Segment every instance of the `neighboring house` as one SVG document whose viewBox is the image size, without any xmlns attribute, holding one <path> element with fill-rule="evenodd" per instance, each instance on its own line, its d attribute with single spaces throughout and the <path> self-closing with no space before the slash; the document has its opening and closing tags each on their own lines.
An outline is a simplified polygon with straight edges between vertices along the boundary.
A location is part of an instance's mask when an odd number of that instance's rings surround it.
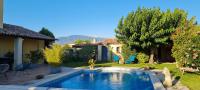
<svg viewBox="0 0 200 90">
<path fill-rule="evenodd" d="M 14 55 L 13 65 L 16 66 L 22 64 L 23 56 L 30 53 L 30 51 L 34 51 L 45 48 L 47 46 L 55 40 L 55 39 L 38 33 L 23 27 L 9 24 L 3 24 L 3 0 L 0 0 L 0 58 L 1 58 L 0 62 L 5 62 L 5 55 L 9 52 L 13 53 Z"/>
<path fill-rule="evenodd" d="M 108 39 L 105 39 L 105 40 L 101 42 L 101 43 L 104 45 L 102 46 L 107 48 L 103 48 L 102 52 L 103 52 L 102 56 L 103 55 L 107 57 L 107 60 L 113 60 L 113 58 L 112 58 L 114 54 L 120 54 L 122 51 L 122 44 L 121 44 L 116 40 L 118 39 L 112 38 Z M 108 55 L 105 55 L 106 54 Z"/>
<path fill-rule="evenodd" d="M 113 54 L 117 53 L 121 53 L 121 49 L 122 45 L 119 43 L 118 43 L 116 39 L 105 39 L 104 41 L 100 42 L 96 42 L 96 40 L 93 40 L 93 42 L 89 44 L 75 44 L 71 46 L 77 50 L 81 49 L 82 48 L 87 46 L 96 47 L 96 53 L 95 57 L 96 55 L 96 60 L 101 61 L 105 61 L 112 60 L 112 58 Z"/>
<path fill-rule="evenodd" d="M 110 49 L 112 52 L 117 53 L 121 53 L 122 51 L 122 44 L 121 44 L 116 40 L 118 39 L 113 39 L 115 38 L 111 39 L 106 39 L 102 42 L 106 47 L 107 45 L 108 49 Z"/>
</svg>

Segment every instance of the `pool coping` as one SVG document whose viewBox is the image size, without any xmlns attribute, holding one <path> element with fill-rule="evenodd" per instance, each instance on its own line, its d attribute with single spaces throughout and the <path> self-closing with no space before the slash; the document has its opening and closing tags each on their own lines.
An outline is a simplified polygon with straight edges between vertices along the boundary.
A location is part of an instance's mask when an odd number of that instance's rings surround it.
<svg viewBox="0 0 200 90">
<path fill-rule="evenodd" d="M 71 71 L 62 73 L 56 74 L 52 76 L 47 77 L 43 79 L 35 81 L 31 81 L 33 82 L 29 84 L 24 86 L 25 85 L 0 85 L 0 88 L 6 90 L 77 90 L 77 89 L 60 88 L 42 87 L 37 87 L 40 85 L 50 82 L 54 80 L 60 79 L 67 76 L 74 75 L 74 74 L 82 72 L 84 70 L 88 70 L 85 68 L 76 68 L 72 70 Z M 123 70 L 134 71 L 142 71 L 148 73 L 150 77 L 151 81 L 153 85 L 154 90 L 166 90 L 160 80 L 157 78 L 155 73 L 151 71 L 147 71 L 139 68 L 135 68 L 134 66 L 134 68 L 122 67 L 99 67 L 94 70 L 101 69 L 108 69 L 106 70 L 113 69 Z M 83 90 L 84 89 L 80 89 L 78 90 Z"/>
<path fill-rule="evenodd" d="M 149 75 L 154 88 L 154 90 L 166 90 L 160 80 L 157 78 L 155 73 L 150 71 L 147 71 L 147 72 Z"/>
<path fill-rule="evenodd" d="M 66 73 L 62 73 L 54 74 L 57 76 L 50 77 L 44 78 L 46 79 L 39 80 L 39 82 L 32 84 L 26 85 L 28 86 L 32 86 L 36 87 L 43 84 L 50 82 L 54 80 L 60 79 L 64 77 L 69 76 L 76 73 L 81 73 L 79 72 L 83 71 L 83 69 L 75 69 L 71 71 Z"/>
</svg>

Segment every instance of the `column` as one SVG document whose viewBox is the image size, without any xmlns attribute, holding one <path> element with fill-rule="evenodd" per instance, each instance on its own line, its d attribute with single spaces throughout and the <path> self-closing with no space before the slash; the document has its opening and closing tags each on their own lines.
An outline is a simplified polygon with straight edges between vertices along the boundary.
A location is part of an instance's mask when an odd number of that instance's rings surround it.
<svg viewBox="0 0 200 90">
<path fill-rule="evenodd" d="M 15 67 L 22 64 L 22 55 L 23 57 L 22 52 L 23 39 L 19 37 L 18 37 L 14 39 L 14 70 L 15 68 Z"/>
</svg>

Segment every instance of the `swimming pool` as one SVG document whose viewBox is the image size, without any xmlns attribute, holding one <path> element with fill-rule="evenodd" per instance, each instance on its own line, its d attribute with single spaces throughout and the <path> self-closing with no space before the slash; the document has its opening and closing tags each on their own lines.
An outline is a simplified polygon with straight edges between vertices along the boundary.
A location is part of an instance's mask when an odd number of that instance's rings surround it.
<svg viewBox="0 0 200 90">
<path fill-rule="evenodd" d="M 60 79 L 54 80 L 50 82 L 40 85 L 38 86 L 42 87 L 61 88 L 75 89 L 94 90 L 154 90 L 154 88 L 150 78 L 149 74 L 148 74 L 144 72 L 128 71 L 120 70 L 122 71 L 110 70 L 94 70 L 96 71 L 83 70 L 83 71 L 69 76 L 69 75 Z"/>
</svg>

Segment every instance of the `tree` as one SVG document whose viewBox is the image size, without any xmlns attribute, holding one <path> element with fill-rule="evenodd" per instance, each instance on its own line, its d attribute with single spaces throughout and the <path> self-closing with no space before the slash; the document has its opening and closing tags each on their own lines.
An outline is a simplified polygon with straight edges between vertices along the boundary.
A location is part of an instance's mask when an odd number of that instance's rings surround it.
<svg viewBox="0 0 200 90">
<path fill-rule="evenodd" d="M 199 68 L 200 70 L 200 32 L 200 27 L 196 25 L 195 20 L 196 19 L 191 19 L 190 22 L 186 22 L 184 28 L 177 28 L 176 32 L 172 35 L 173 44 L 172 51 L 172 56 L 176 59 L 177 65 L 177 67 L 181 68 L 182 67 L 190 67 Z"/>
<path fill-rule="evenodd" d="M 162 11 L 158 8 L 138 8 L 134 13 L 134 11 L 129 13 L 127 17 L 122 17 L 119 22 L 117 28 L 115 29 L 116 35 L 116 37 L 120 42 L 129 46 L 131 46 L 132 50 L 134 47 L 137 51 L 139 50 L 146 51 L 150 51 L 150 56 L 149 63 L 153 63 L 154 61 L 154 56 L 156 48 L 160 46 L 161 45 L 165 45 L 170 43 L 170 37 L 171 33 L 173 33 L 177 27 L 182 26 L 182 25 L 187 19 L 187 14 L 184 10 L 176 9 L 172 12 L 169 10 L 168 10 L 165 12 Z"/>
<path fill-rule="evenodd" d="M 41 30 L 40 32 L 39 30 L 39 33 L 50 37 L 55 38 L 54 34 L 46 28 L 43 27 Z"/>
<path fill-rule="evenodd" d="M 88 44 L 92 42 L 89 40 L 79 40 L 81 39 L 77 40 L 73 43 L 78 44 Z"/>
</svg>

